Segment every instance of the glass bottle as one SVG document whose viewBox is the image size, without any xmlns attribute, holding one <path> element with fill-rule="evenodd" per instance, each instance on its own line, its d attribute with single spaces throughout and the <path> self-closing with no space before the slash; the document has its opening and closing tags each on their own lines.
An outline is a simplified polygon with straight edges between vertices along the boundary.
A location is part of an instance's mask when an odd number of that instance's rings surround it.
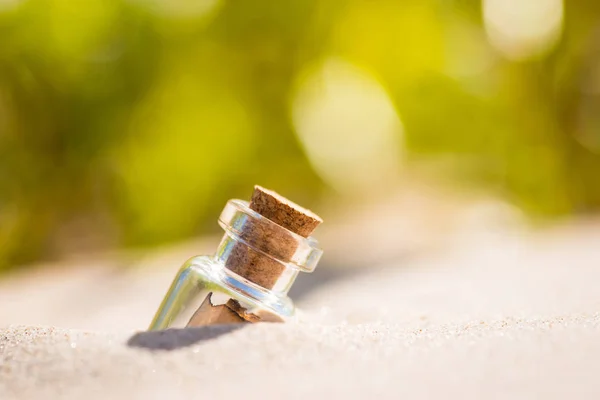
<svg viewBox="0 0 600 400">
<path fill-rule="evenodd" d="M 294 304 L 287 294 L 299 272 L 313 272 L 322 254 L 317 241 L 311 237 L 304 237 L 274 222 L 250 208 L 250 203 L 240 200 L 229 200 L 219 218 L 219 224 L 226 231 L 214 255 L 192 257 L 181 267 L 148 329 L 157 330 L 224 323 L 270 321 L 279 323 L 294 314 Z"/>
</svg>

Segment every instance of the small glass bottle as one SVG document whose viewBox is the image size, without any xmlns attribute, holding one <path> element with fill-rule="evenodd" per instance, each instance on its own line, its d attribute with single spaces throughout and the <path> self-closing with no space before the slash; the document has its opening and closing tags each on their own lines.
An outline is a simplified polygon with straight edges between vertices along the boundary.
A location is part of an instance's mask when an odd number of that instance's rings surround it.
<svg viewBox="0 0 600 400">
<path fill-rule="evenodd" d="M 226 232 L 214 256 L 197 256 L 188 260 L 180 269 L 150 325 L 150 330 L 157 330 L 226 323 L 266 321 L 270 322 L 283 321 L 294 314 L 294 304 L 287 294 L 299 272 L 313 272 L 322 254 L 317 241 L 306 234 L 322 221 L 319 217 L 276 194 L 257 186 L 251 203 L 240 200 L 229 200 L 219 218 L 219 224 Z"/>
</svg>

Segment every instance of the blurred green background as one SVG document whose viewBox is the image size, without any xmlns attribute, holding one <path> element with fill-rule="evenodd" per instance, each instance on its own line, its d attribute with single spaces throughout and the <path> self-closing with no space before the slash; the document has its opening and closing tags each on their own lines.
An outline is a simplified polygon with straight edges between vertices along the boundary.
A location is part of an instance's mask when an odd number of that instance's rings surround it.
<svg viewBox="0 0 600 400">
<path fill-rule="evenodd" d="M 308 207 L 328 197 L 343 203 L 366 191 L 382 197 L 402 185 L 403 177 L 424 169 L 461 187 L 469 186 L 498 194 L 538 219 L 594 211 L 600 207 L 600 2 L 593 0 L 398 0 L 392 1 L 316 0 L 263 1 L 185 0 L 0 0 L 0 268 L 56 257 L 71 249 L 96 249 L 164 244 L 216 229 L 215 219 L 227 198 L 249 196 L 254 182 L 269 187 Z"/>
</svg>

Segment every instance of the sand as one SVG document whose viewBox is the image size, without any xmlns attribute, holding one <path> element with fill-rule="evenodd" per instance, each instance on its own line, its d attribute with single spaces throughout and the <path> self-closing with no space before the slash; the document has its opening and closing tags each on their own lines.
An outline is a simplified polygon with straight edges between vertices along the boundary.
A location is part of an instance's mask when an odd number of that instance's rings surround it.
<svg viewBox="0 0 600 400">
<path fill-rule="evenodd" d="M 86 260 L 87 270 L 67 268 L 60 273 L 41 272 L 12 278 L 0 285 L 0 399 L 149 399 L 272 398 L 424 399 L 432 397 L 470 399 L 492 398 L 599 399 L 600 343 L 600 225 L 596 222 L 575 222 L 540 232 L 513 228 L 496 231 L 474 229 L 456 233 L 448 243 L 426 250 L 397 252 L 387 260 L 342 262 L 340 258 L 328 258 L 315 275 L 299 282 L 294 292 L 302 311 L 293 323 L 214 327 L 147 333 L 143 332 L 179 260 L 190 251 L 189 245 L 163 250 L 135 260 L 144 269 L 106 269 L 104 260 L 92 265 Z"/>
<path fill-rule="evenodd" d="M 96 399 L 229 398 L 240 396 L 247 398 L 327 398 L 368 398 L 372 396 L 391 399 L 406 396 L 417 398 L 441 397 L 446 398 L 597 398 L 600 393 L 597 374 L 600 363 L 599 316 L 595 315 L 531 319 L 509 319 L 415 330 L 387 324 L 323 326 L 312 324 L 265 326 L 253 326 L 232 331 L 215 327 L 164 333 L 162 338 L 154 335 L 133 342 L 128 334 L 109 335 L 50 328 L 12 328 L 2 332 L 1 376 L 3 399 L 50 398 Z"/>
</svg>

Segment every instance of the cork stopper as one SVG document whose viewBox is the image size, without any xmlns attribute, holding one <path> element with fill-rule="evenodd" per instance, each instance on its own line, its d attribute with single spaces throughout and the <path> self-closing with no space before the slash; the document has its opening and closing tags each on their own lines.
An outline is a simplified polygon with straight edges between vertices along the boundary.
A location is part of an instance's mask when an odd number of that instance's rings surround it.
<svg viewBox="0 0 600 400">
<path fill-rule="evenodd" d="M 249 280 L 267 289 L 272 289 L 286 267 L 281 262 L 288 262 L 298 247 L 297 241 L 290 232 L 307 238 L 322 221 L 319 216 L 276 193 L 259 186 L 255 186 L 249 207 L 254 211 L 283 228 L 284 230 L 263 221 L 257 221 L 247 226 L 239 236 L 247 243 L 236 243 L 225 265 L 228 269 Z"/>
<path fill-rule="evenodd" d="M 294 203 L 273 191 L 271 191 L 260 186 L 256 185 L 251 199 L 250 208 L 279 225 L 295 233 L 304 237 L 309 237 L 310 235 L 323 220 L 318 216 L 309 210 L 302 207 Z"/>
</svg>

